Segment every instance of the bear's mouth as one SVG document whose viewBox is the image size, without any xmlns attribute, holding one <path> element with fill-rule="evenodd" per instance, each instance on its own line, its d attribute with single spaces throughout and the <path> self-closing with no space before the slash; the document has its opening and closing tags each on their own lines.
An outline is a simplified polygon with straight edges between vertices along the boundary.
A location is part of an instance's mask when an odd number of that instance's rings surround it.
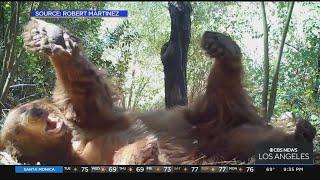
<svg viewBox="0 0 320 180">
<path fill-rule="evenodd" d="M 63 128 L 64 124 L 62 120 L 59 117 L 49 114 L 46 119 L 46 123 L 45 132 L 50 133 L 55 133 L 60 132 Z"/>
</svg>

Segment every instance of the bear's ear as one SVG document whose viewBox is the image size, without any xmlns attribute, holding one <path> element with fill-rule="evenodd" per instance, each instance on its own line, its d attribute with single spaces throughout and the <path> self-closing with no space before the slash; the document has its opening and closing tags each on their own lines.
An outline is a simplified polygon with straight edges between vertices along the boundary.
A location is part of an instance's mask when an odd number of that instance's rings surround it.
<svg viewBox="0 0 320 180">
<path fill-rule="evenodd" d="M 4 147 L 2 135 L 2 129 L 0 129 L 0 151 L 4 150 Z"/>
<path fill-rule="evenodd" d="M 3 126 L 1 130 L 0 128 L 0 151 L 7 151 L 8 148 L 6 142 L 4 134 L 4 129 Z"/>
</svg>

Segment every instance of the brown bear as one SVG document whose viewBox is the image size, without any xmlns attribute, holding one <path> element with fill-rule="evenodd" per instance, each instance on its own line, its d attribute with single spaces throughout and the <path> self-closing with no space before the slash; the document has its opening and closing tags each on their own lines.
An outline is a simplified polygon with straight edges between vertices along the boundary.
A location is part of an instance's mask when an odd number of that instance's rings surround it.
<svg viewBox="0 0 320 180">
<path fill-rule="evenodd" d="M 26 49 L 30 51 L 44 54 L 48 56 L 56 72 L 56 84 L 53 96 L 22 105 L 11 110 L 8 115 L 1 131 L 0 148 L 16 156 L 20 162 L 48 164 L 153 164 L 214 164 L 219 161 L 236 159 L 245 160 L 254 155 L 255 147 L 258 143 L 305 142 L 311 142 L 315 135 L 315 129 L 308 121 L 302 120 L 298 122 L 296 131 L 292 134 L 287 134 L 267 124 L 258 114 L 242 84 L 242 76 L 241 49 L 230 37 L 220 33 L 207 31 L 202 35 L 201 46 L 207 55 L 215 61 L 208 78 L 208 82 L 205 93 L 199 97 L 195 103 L 157 112 L 137 113 L 120 109 L 114 105 L 112 97 L 113 92 L 104 72 L 95 67 L 86 57 L 83 53 L 80 39 L 74 36 L 63 28 L 41 20 L 33 19 L 26 26 L 24 34 L 24 41 Z"/>
</svg>

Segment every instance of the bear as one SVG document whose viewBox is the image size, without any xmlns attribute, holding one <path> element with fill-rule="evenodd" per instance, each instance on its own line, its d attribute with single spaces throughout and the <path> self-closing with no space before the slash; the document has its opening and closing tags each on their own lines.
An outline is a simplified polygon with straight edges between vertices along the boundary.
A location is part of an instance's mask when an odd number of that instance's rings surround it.
<svg viewBox="0 0 320 180">
<path fill-rule="evenodd" d="M 159 111 L 152 111 L 139 113 L 117 107 L 113 101 L 112 83 L 108 80 L 107 73 L 97 67 L 85 56 L 80 38 L 74 36 L 67 30 L 54 24 L 33 18 L 25 27 L 24 38 L 24 45 L 27 50 L 48 56 L 56 74 L 56 84 L 52 97 L 48 97 L 24 104 L 10 110 L 0 134 L 0 149 L 4 150 L 17 157 L 18 161 L 26 163 L 57 164 L 100 164 L 130 165 L 153 164 L 213 164 L 217 162 L 235 159 L 246 160 L 254 155 L 256 146 L 260 143 L 289 143 L 312 142 L 316 133 L 315 128 L 306 120 L 298 120 L 295 133 L 288 134 L 268 124 L 259 115 L 242 83 L 242 54 L 239 45 L 227 35 L 221 33 L 209 31 L 204 32 L 200 44 L 202 49 L 214 62 L 208 78 L 205 92 L 194 103 Z"/>
</svg>

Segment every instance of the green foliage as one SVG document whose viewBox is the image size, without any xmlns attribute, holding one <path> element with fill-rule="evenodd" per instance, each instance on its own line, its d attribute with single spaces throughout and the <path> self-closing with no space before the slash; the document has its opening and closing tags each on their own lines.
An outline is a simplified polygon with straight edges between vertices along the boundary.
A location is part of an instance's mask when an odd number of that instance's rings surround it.
<svg viewBox="0 0 320 180">
<path fill-rule="evenodd" d="M 114 77 L 118 84 L 117 84 L 120 88 L 124 86 L 124 83 L 126 79 L 125 74 L 128 70 L 129 66 L 129 62 L 133 60 L 132 55 L 131 47 L 132 43 L 135 39 L 139 38 L 139 34 L 136 32 L 130 32 L 129 29 L 132 24 L 127 20 L 125 20 L 111 32 L 108 28 L 107 30 L 104 37 L 105 37 L 106 49 L 105 49 L 107 54 L 108 51 L 118 52 L 118 56 L 112 61 L 103 59 L 102 61 L 108 62 L 109 66 L 107 67 L 111 76 Z M 126 93 L 122 89 L 121 93 Z"/>
<path fill-rule="evenodd" d="M 160 58 L 160 50 L 163 44 L 169 39 L 170 29 L 170 18 L 166 2 L 51 2 L 34 2 L 33 9 L 126 9 L 129 13 L 129 17 L 125 19 L 117 18 L 64 18 L 47 20 L 65 27 L 83 40 L 88 58 L 95 64 L 102 68 L 106 69 L 123 94 L 119 104 L 125 107 L 137 110 L 158 109 L 164 107 L 164 92 L 163 67 Z M 263 41 L 262 16 L 259 2 L 192 2 L 193 13 L 191 19 L 191 38 L 188 56 L 187 78 L 188 82 L 188 95 L 190 103 L 205 89 L 207 76 L 213 63 L 204 54 L 200 48 L 199 41 L 203 32 L 207 30 L 227 33 L 242 47 L 245 72 L 244 77 L 244 83 L 256 106 L 260 106 L 261 100 L 263 73 L 262 69 L 263 59 Z M 320 31 L 319 17 L 320 11 L 320 6 L 318 2 L 297 2 L 294 9 L 284 50 L 279 77 L 279 84 L 274 116 L 278 117 L 283 113 L 288 111 L 293 112 L 298 116 L 311 119 L 314 124 L 320 124 L 319 95 L 315 95 L 314 89 L 320 80 L 316 78 L 319 72 L 318 68 Z M 9 95 L 19 102 L 27 102 L 42 97 L 51 95 L 54 85 L 54 72 L 48 60 L 43 57 L 28 53 L 24 53 L 19 64 L 12 85 L 23 84 L 34 84 L 34 86 L 27 86 L 10 88 Z M 281 34 L 288 10 L 288 2 L 266 2 L 267 19 L 270 26 L 269 31 L 269 39 L 270 75 L 274 74 L 275 63 L 281 38 Z M 32 2 L 25 2 L 21 15 L 20 23 L 22 27 L 28 20 Z M 10 3 L 6 2 L 4 6 L 5 22 L 7 22 L 10 14 Z M 21 48 L 23 43 L 19 34 L 16 48 Z M 9 103 L 7 108 L 12 108 Z"/>
<path fill-rule="evenodd" d="M 10 89 L 9 96 L 13 97 L 19 103 L 28 102 L 45 96 L 49 96 L 52 94 L 55 80 L 55 74 L 47 58 L 25 52 L 19 63 L 16 72 L 17 76 L 13 79 L 12 85 L 25 84 L 30 84 L 33 86 L 18 86 Z M 99 37 L 99 32 L 96 30 L 99 28 L 102 21 L 101 19 L 91 19 L 79 18 L 75 19 L 71 18 L 63 18 L 59 19 L 46 19 L 47 21 L 61 25 L 82 39 L 89 59 L 95 62 L 99 62 L 104 49 L 104 45 Z M 31 3 L 25 2 L 22 10 L 20 13 L 20 20 L 21 28 L 18 34 L 17 41 L 17 48 L 22 48 L 22 43 L 23 45 L 21 34 L 23 27 L 28 21 L 31 8 L 36 9 L 62 9 L 83 9 L 100 8 L 104 7 L 104 3 L 95 3 L 96 6 L 92 6 L 92 3 L 84 2 L 77 2 L 73 3 L 69 2 L 37 2 Z M 4 7 L 5 11 L 6 12 L 10 10 L 10 4 L 6 3 Z M 9 13 L 5 13 L 5 21 L 8 21 Z M 12 108 L 9 103 L 7 108 Z"/>
</svg>

